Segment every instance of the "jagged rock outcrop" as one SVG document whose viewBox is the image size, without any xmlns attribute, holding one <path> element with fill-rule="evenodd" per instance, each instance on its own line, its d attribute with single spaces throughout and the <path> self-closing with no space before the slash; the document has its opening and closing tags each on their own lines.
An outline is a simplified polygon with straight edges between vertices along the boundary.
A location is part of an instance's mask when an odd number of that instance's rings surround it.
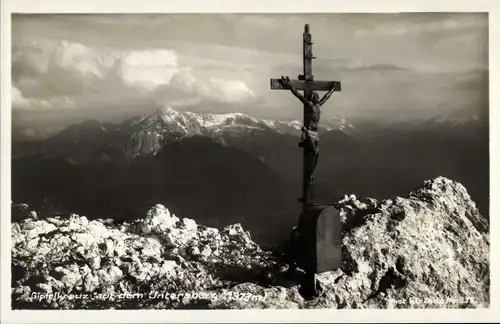
<svg viewBox="0 0 500 324">
<path fill-rule="evenodd" d="M 325 308 L 394 308 L 454 307 L 489 307 L 489 243 L 488 224 L 479 213 L 462 185 L 442 177 L 429 181 L 405 198 L 379 201 L 348 196 L 337 203 L 343 219 L 343 247 L 344 261 L 341 269 L 318 275 L 323 291 L 319 297 L 305 301 L 299 293 L 297 281 L 301 272 L 291 273 L 279 254 L 264 250 L 252 241 L 250 235 L 238 223 L 220 230 L 200 225 L 189 219 L 179 219 L 161 205 L 154 206 L 144 218 L 132 223 L 115 224 L 109 220 L 88 221 L 86 217 L 75 215 L 37 220 L 30 218 L 12 224 L 12 295 L 14 308 Z"/>
</svg>

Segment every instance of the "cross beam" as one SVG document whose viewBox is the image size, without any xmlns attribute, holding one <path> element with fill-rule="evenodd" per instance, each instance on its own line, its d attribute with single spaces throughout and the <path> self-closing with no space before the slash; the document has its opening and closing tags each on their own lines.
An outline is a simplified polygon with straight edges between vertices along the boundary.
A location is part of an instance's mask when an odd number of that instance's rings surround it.
<svg viewBox="0 0 500 324">
<path fill-rule="evenodd" d="M 294 80 L 290 80 L 291 85 L 298 90 L 304 90 L 308 89 L 314 91 L 329 91 L 333 85 L 335 91 L 341 91 L 341 81 L 314 81 Z M 280 79 L 270 79 L 271 90 L 286 90 L 280 82 Z"/>
</svg>

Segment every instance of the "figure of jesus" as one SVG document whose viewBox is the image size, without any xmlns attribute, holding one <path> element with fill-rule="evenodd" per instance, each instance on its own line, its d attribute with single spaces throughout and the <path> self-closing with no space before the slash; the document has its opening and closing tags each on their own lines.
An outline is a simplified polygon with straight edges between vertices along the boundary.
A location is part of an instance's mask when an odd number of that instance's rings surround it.
<svg viewBox="0 0 500 324">
<path fill-rule="evenodd" d="M 306 98 L 292 86 L 289 77 L 282 76 L 280 81 L 284 88 L 290 90 L 294 96 L 298 98 L 304 105 L 306 111 L 305 112 L 304 126 L 302 128 L 302 138 L 299 144 L 300 147 L 305 147 L 312 157 L 308 159 L 308 164 L 307 168 L 309 177 L 309 185 L 314 186 L 314 171 L 318 162 L 319 156 L 319 138 L 318 127 L 321 112 L 320 108 L 331 96 L 335 90 L 334 84 L 332 85 L 328 92 L 320 99 L 318 93 L 313 91 L 311 94 L 310 98 Z"/>
</svg>

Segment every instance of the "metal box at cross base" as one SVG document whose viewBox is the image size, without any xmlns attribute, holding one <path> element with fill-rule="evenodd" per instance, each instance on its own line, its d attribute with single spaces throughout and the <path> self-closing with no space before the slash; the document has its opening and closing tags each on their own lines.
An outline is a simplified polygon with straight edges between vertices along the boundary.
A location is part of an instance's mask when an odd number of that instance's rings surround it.
<svg viewBox="0 0 500 324">
<path fill-rule="evenodd" d="M 300 268 L 310 273 L 320 273 L 333 270 L 340 268 L 342 259 L 341 244 L 341 226 L 340 215 L 337 209 L 331 206 L 315 205 L 310 205 L 306 212 L 300 215 L 299 220 L 299 225 L 294 230 L 292 234 L 292 241 L 295 261 Z"/>
</svg>

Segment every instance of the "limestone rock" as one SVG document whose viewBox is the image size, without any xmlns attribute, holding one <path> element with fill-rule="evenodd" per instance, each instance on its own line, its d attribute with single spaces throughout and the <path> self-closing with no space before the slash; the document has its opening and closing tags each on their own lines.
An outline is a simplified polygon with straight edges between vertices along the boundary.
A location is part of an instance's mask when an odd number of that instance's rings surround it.
<svg viewBox="0 0 500 324">
<path fill-rule="evenodd" d="M 348 195 L 334 205 L 339 209 L 343 224 L 343 261 L 342 268 L 317 275 L 322 295 L 310 300 L 303 300 L 298 286 L 301 270 L 290 273 L 283 258 L 277 253 L 263 249 L 252 241 L 250 234 L 239 223 L 220 230 L 204 226 L 189 219 L 179 219 L 162 205 L 153 206 L 143 218 L 133 223 L 115 224 L 111 221 L 93 220 L 74 214 L 69 217 L 52 216 L 43 220 L 33 219 L 29 205 L 16 205 L 17 210 L 24 213 L 24 218 L 12 223 L 12 288 L 13 308 L 64 308 L 102 309 L 113 308 L 375 308 L 489 307 L 489 244 L 488 223 L 480 214 L 463 185 L 440 177 L 428 181 L 405 198 L 397 197 L 380 201 Z M 37 301 L 30 297 L 32 291 L 58 293 L 83 293 L 95 296 L 121 296 L 138 294 L 139 298 L 108 298 L 81 300 Z M 192 298 L 148 298 L 150 291 L 169 296 L 190 294 Z"/>
</svg>

